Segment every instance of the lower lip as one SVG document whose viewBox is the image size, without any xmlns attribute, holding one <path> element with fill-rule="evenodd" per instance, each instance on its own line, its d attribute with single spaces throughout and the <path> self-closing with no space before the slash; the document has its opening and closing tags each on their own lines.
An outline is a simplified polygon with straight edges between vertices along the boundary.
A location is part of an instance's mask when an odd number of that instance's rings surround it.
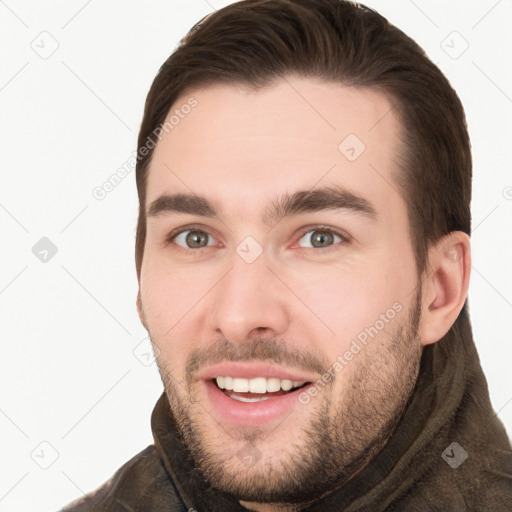
<svg viewBox="0 0 512 512">
<path fill-rule="evenodd" d="M 259 402 L 248 403 L 239 401 L 228 396 L 211 380 L 205 382 L 208 397 L 218 418 L 224 423 L 240 426 L 254 427 L 263 425 L 273 421 L 281 419 L 291 413 L 294 408 L 301 405 L 298 399 L 299 394 L 307 388 L 306 386 L 279 396 L 275 396 Z"/>
</svg>

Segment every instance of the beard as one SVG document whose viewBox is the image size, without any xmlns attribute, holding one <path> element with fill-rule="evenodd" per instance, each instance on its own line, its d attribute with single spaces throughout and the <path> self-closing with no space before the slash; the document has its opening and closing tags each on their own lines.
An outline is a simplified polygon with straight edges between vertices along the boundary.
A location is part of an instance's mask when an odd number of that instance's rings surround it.
<svg viewBox="0 0 512 512">
<path fill-rule="evenodd" d="M 195 373 L 203 366 L 221 361 L 253 361 L 283 363 L 321 373 L 326 371 L 326 362 L 313 354 L 291 350 L 283 341 L 264 338 L 253 339 L 243 344 L 234 344 L 224 340 L 217 341 L 213 347 L 196 349 L 188 356 L 185 381 L 179 381 L 157 361 L 167 397 L 184 443 L 205 484 L 245 502 L 306 505 L 342 486 L 363 469 L 382 449 L 392 435 L 405 410 L 417 380 L 422 351 L 419 333 L 421 314 L 421 290 L 419 290 L 405 320 L 398 324 L 398 317 L 392 322 L 397 324 L 392 331 L 382 330 L 341 373 L 348 372 L 344 383 L 336 388 L 339 374 L 308 404 L 294 407 L 312 407 L 301 422 L 290 421 L 285 442 L 272 446 L 272 434 L 281 426 L 231 429 L 214 419 L 197 397 Z"/>
</svg>

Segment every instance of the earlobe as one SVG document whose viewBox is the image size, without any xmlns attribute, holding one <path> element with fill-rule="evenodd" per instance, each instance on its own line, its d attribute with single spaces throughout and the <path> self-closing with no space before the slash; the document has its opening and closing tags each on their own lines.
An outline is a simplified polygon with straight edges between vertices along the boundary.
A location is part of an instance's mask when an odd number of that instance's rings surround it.
<svg viewBox="0 0 512 512">
<path fill-rule="evenodd" d="M 448 331 L 454 323 L 463 307 L 467 297 L 471 265 L 470 240 L 468 234 L 458 231 L 454 231 L 444 237 L 429 250 L 429 270 L 424 278 L 423 291 L 424 296 L 422 316 L 420 327 L 420 332 L 422 345 L 432 344 L 440 340 Z"/>
</svg>

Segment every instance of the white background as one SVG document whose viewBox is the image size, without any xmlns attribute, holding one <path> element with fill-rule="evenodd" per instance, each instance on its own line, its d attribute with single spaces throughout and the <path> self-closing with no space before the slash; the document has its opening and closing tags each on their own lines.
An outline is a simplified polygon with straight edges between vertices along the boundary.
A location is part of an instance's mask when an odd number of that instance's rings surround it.
<svg viewBox="0 0 512 512">
<path fill-rule="evenodd" d="M 145 98 L 157 70 L 189 28 L 203 16 L 231 2 L 197 0 L 132 2 L 87 0 L 50 1 L 2 0 L 0 4 L 0 116 L 0 221 L 1 225 L 0 322 L 1 327 L 0 474 L 0 511 L 53 511 L 104 482 L 119 466 L 151 442 L 150 413 L 162 387 L 155 364 L 144 366 L 133 353 L 144 359 L 145 343 L 135 349 L 146 336 L 134 308 L 137 284 L 134 260 L 134 248 L 137 202 L 134 171 L 101 201 L 94 198 L 91 190 L 105 182 L 134 152 Z M 511 0 L 477 0 L 467 1 L 400 0 L 368 3 L 419 42 L 450 79 L 465 105 L 472 141 L 474 162 L 473 223 L 473 270 L 470 291 L 470 309 L 476 342 L 488 382 L 493 405 L 512 437 L 511 337 L 509 320 L 512 316 L 512 174 L 510 168 L 510 148 L 512 144 Z M 48 237 L 59 251 L 44 264 L 31 251 L 42 237 Z M 56 51 L 45 59 L 33 50 L 48 51 L 58 44 Z M 457 58 L 452 58 L 464 48 L 464 39 L 470 47 Z"/>
</svg>

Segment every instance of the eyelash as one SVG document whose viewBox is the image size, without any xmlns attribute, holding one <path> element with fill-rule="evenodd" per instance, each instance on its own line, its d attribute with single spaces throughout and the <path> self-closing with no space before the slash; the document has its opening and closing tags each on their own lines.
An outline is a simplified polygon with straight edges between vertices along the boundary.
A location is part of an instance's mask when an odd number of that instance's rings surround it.
<svg viewBox="0 0 512 512">
<path fill-rule="evenodd" d="M 307 226 L 301 230 L 296 242 L 295 241 L 294 246 L 309 232 L 319 231 L 323 233 L 327 233 L 339 236 L 341 241 L 327 247 L 321 247 L 317 248 L 313 247 L 304 247 L 301 249 L 313 249 L 317 252 L 324 252 L 340 245 L 345 245 L 351 242 L 351 237 L 344 231 L 327 226 L 319 225 L 314 225 L 310 226 Z M 199 231 L 215 238 L 204 226 L 192 224 L 194 225 L 183 226 L 169 233 L 165 240 L 164 245 L 166 247 L 174 242 L 174 239 L 181 234 L 188 231 Z M 193 249 L 176 245 L 180 249 L 187 252 L 196 254 L 202 252 L 202 250 L 211 248 L 215 246 L 209 246 Z"/>
</svg>

